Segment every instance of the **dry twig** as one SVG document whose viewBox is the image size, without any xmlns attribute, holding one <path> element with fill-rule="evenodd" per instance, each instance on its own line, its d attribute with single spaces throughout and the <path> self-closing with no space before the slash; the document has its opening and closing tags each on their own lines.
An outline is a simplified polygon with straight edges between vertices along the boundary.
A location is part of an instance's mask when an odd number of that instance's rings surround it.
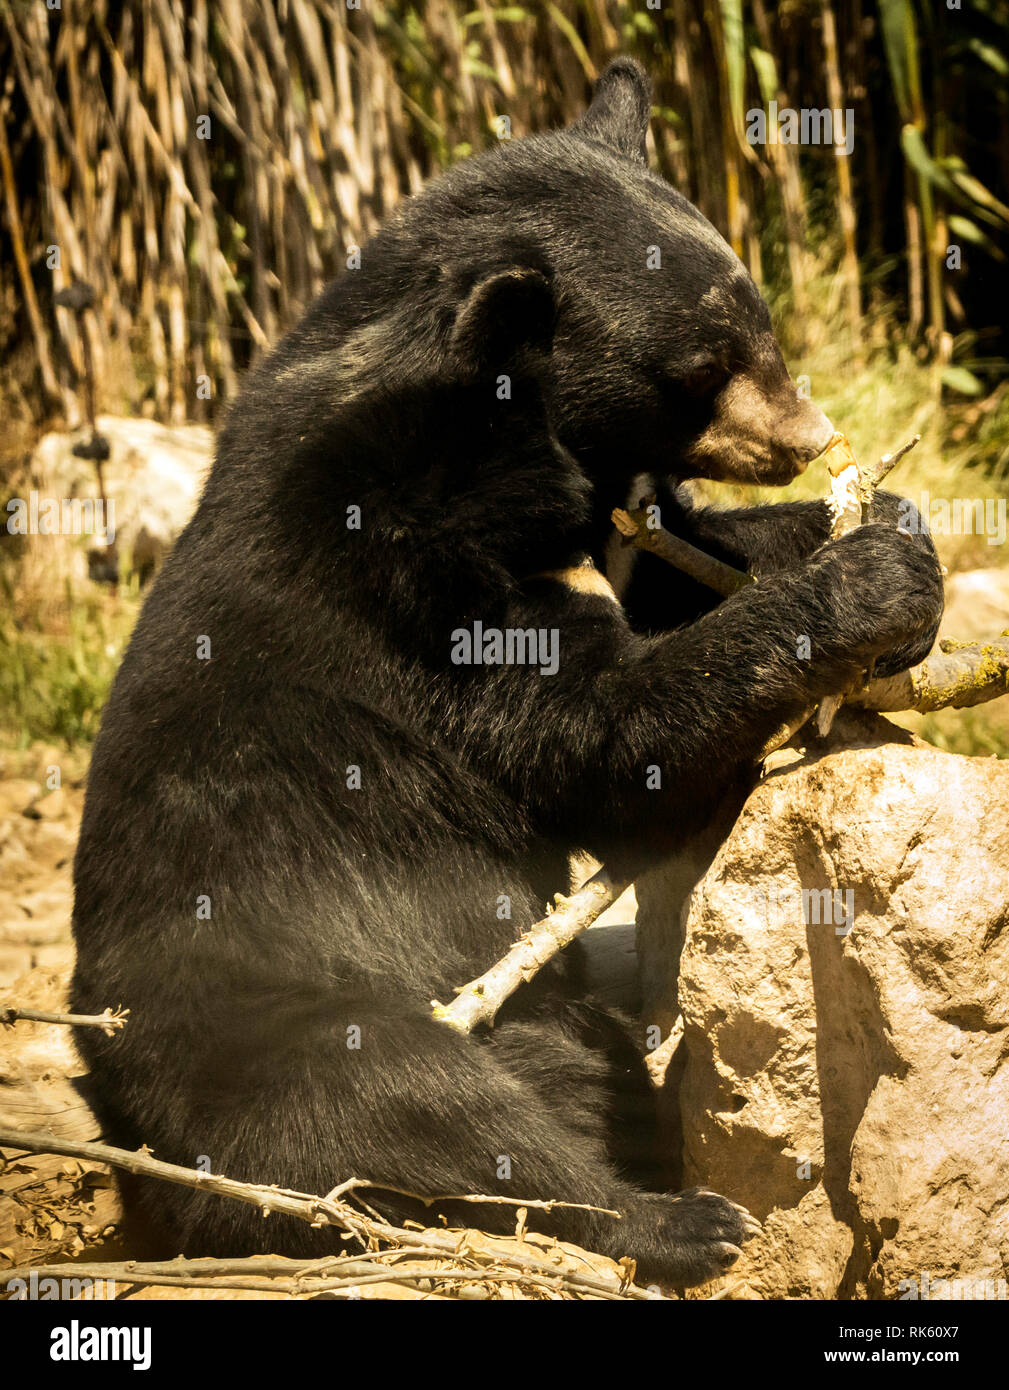
<svg viewBox="0 0 1009 1390">
<path fill-rule="evenodd" d="M 556 1208 L 563 1208 L 590 1211 L 618 1218 L 622 1215 L 619 1211 L 587 1204 L 550 1199 L 545 1200 L 507 1197 L 499 1195 L 477 1194 L 441 1194 L 434 1196 L 422 1194 L 388 1184 L 357 1178 L 351 1178 L 340 1184 L 325 1195 L 327 1201 L 335 1201 L 347 1194 L 365 1189 L 388 1192 L 417 1201 L 426 1207 L 451 1202 L 478 1204 L 505 1205 L 543 1210 L 549 1212 Z"/>
<path fill-rule="evenodd" d="M 362 1213 L 346 1202 L 266 1185 L 253 1184 L 157 1160 L 148 1150 L 129 1151 L 94 1142 L 71 1141 L 55 1135 L 0 1127 L 0 1147 L 24 1152 L 54 1154 L 112 1165 L 139 1176 L 153 1177 L 233 1199 L 258 1207 L 265 1217 L 276 1211 L 318 1227 L 331 1226 L 358 1240 L 372 1257 L 376 1241 L 414 1252 L 421 1249 L 453 1261 L 463 1255 L 478 1262 L 488 1260 L 506 1270 L 517 1270 L 547 1281 L 568 1292 L 606 1298 L 646 1300 L 655 1296 L 625 1279 L 599 1272 L 562 1271 L 541 1256 L 495 1251 L 492 1255 L 468 1245 L 466 1231 L 412 1231 Z"/>
<path fill-rule="evenodd" d="M 755 581 L 754 576 L 739 570 L 701 550 L 657 524 L 657 516 L 651 512 L 651 498 L 644 498 L 638 508 L 630 511 L 618 508 L 611 513 L 611 520 L 625 542 L 655 555 L 726 598 Z"/>
<path fill-rule="evenodd" d="M 570 896 L 555 895 L 556 908 L 544 919 L 534 924 L 507 953 L 486 972 L 460 989 L 456 999 L 447 1006 L 432 1000 L 433 1017 L 466 1034 L 479 1024 L 492 1024 L 500 1007 L 522 982 L 532 979 L 540 968 L 583 931 L 626 890 L 628 883 L 611 879 L 604 867 Z"/>
<path fill-rule="evenodd" d="M 18 1020 L 77 1026 L 92 1026 L 101 1028 L 107 1035 L 111 1036 L 122 1030 L 127 1021 L 130 1010 L 119 1008 L 115 1010 L 108 1008 L 100 1016 L 82 1015 L 60 1012 L 47 1012 L 13 1006 L 0 1007 L 0 1024 L 11 1026 Z"/>
</svg>

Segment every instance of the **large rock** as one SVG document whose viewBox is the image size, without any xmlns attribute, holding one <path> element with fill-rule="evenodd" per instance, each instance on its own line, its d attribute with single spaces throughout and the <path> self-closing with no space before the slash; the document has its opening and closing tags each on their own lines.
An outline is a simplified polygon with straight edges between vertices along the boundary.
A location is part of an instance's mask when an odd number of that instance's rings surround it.
<svg viewBox="0 0 1009 1390">
<path fill-rule="evenodd" d="M 76 584 L 88 578 L 110 579 L 123 556 L 146 579 L 160 563 L 194 511 L 213 456 L 214 436 L 210 428 L 194 425 L 167 427 L 149 419 L 101 416 L 96 423 L 111 452 L 101 469 L 109 515 L 84 511 L 82 534 L 32 534 L 25 538 L 27 582 L 40 570 L 39 585 L 62 592 L 67 579 Z M 36 511 L 48 501 L 58 504 L 76 502 L 93 508 L 99 499 L 98 477 L 94 463 L 73 454 L 74 446 L 90 440 L 90 429 L 47 433 L 39 442 L 31 458 L 25 484 L 20 490 L 20 500 L 29 515 L 32 491 L 36 492 Z M 12 522 L 5 512 L 4 520 L 13 535 Z"/>
<path fill-rule="evenodd" d="M 945 582 L 945 608 L 940 635 L 963 641 L 972 641 L 991 636 L 1009 628 L 1009 568 L 962 571 L 948 576 Z"/>
<path fill-rule="evenodd" d="M 50 1154 L 26 1154 L 13 1149 L 0 1150 L 0 1295 L 6 1290 L 5 1269 L 61 1261 L 88 1250 L 100 1256 L 103 1244 L 121 1217 L 118 1196 L 107 1171 L 99 1165 Z M 100 1140 L 101 1134 L 81 1080 L 85 1069 L 76 1051 L 69 1027 L 20 1019 L 12 1025 L 0 1025 L 0 1127 L 30 1132 L 47 1131 L 72 1142 Z M 65 1010 L 70 968 L 68 964 L 58 972 L 35 968 L 15 982 L 12 991 L 0 990 L 0 1006 L 12 1005 L 43 1011 Z"/>
<path fill-rule="evenodd" d="M 901 1297 L 939 1279 L 1004 1280 L 1009 1263 L 1009 764 L 942 753 L 875 717 L 844 714 L 825 753 L 780 753 L 709 864 L 698 853 L 639 883 L 639 944 L 645 971 L 679 955 L 680 973 L 647 984 L 645 1010 L 667 1022 L 682 1008 L 686 1032 L 678 1055 L 684 1182 L 703 1182 L 743 1203 L 766 1224 L 732 1273 L 742 1293 L 754 1297 Z"/>
</svg>

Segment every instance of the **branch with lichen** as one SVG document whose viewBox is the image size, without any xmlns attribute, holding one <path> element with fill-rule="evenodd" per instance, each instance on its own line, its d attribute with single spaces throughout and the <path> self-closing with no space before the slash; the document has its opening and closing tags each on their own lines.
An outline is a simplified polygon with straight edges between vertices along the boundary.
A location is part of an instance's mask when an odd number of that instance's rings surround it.
<svg viewBox="0 0 1009 1390">
<path fill-rule="evenodd" d="M 844 703 L 879 712 L 915 711 L 921 713 L 930 713 L 946 708 L 960 709 L 975 706 L 1009 693 L 1009 641 L 995 638 L 967 643 L 943 638 L 922 663 L 892 677 L 877 677 L 868 681 L 863 688 L 847 694 Z M 1000 635 L 1002 639 L 1009 639 L 1008 628 Z"/>
</svg>

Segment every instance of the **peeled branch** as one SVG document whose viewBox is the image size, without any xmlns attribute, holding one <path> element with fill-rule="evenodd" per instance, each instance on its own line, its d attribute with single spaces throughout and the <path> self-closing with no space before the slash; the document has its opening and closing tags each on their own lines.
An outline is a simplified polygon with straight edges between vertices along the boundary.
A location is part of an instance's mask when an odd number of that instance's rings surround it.
<svg viewBox="0 0 1009 1390">
<path fill-rule="evenodd" d="M 754 576 L 739 570 L 710 555 L 670 532 L 656 523 L 656 514 L 648 504 L 651 499 L 645 499 L 645 505 L 634 510 L 615 509 L 611 515 L 612 522 L 626 543 L 651 552 L 701 583 L 726 597 L 755 582 Z"/>
<path fill-rule="evenodd" d="M 484 974 L 460 989 L 455 1000 L 447 1006 L 432 1000 L 433 1017 L 461 1032 L 468 1033 L 479 1024 L 492 1025 L 499 1008 L 523 981 L 531 980 L 539 969 L 592 923 L 629 886 L 628 882 L 612 879 L 604 867 L 569 896 L 555 894 L 555 908 L 542 920 L 534 924 L 507 953 Z"/>
<path fill-rule="evenodd" d="M 847 437 L 837 431 L 830 442 L 823 456 L 830 479 L 830 506 L 834 518 L 830 533 L 830 539 L 836 539 L 854 530 L 869 519 L 876 489 L 900 459 L 920 441 L 921 435 L 917 434 L 899 450 L 883 456 L 874 468 L 862 468 L 858 463 Z M 826 736 L 845 697 L 845 693 L 823 697 L 817 712 L 817 728 L 821 737 Z"/>
</svg>

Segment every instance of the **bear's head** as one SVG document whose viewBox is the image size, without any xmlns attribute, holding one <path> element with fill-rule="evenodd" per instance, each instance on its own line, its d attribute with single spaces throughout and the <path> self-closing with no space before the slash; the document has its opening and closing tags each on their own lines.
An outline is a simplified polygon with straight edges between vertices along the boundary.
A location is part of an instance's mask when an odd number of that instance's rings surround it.
<svg viewBox="0 0 1009 1390">
<path fill-rule="evenodd" d="M 791 381 L 773 333 L 767 308 L 749 273 L 720 235 L 687 199 L 647 168 L 644 146 L 650 111 L 650 83 L 638 63 L 618 58 L 602 73 L 586 114 L 569 130 L 513 142 L 456 168 L 420 201 L 448 235 L 442 274 L 454 288 L 453 347 L 461 364 L 499 366 L 519 343 L 539 354 L 551 421 L 557 436 L 605 493 L 616 493 L 636 472 L 784 485 L 825 449 L 833 430 L 828 419 Z"/>
</svg>

